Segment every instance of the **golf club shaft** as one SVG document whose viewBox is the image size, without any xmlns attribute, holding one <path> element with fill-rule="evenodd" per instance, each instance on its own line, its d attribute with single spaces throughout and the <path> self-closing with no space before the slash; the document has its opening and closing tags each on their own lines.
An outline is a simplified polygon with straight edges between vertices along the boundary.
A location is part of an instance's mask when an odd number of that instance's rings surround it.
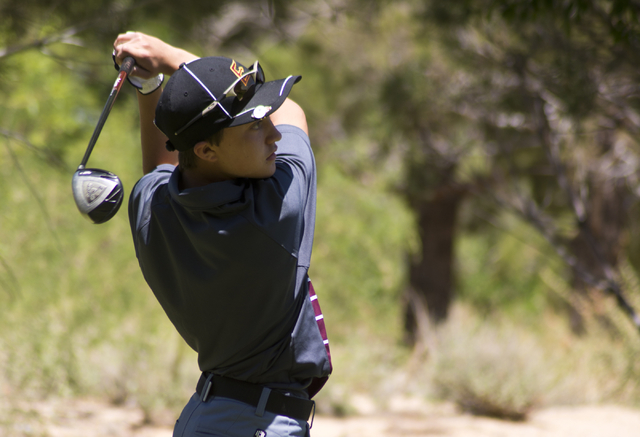
<svg viewBox="0 0 640 437">
<path fill-rule="evenodd" d="M 116 80 L 111 91 L 88 145 L 87 149 L 78 169 L 83 169 L 88 161 L 92 151 L 109 114 L 111 110 L 124 81 L 131 72 L 135 64 L 135 60 L 131 57 L 128 57 L 123 60 Z"/>
</svg>

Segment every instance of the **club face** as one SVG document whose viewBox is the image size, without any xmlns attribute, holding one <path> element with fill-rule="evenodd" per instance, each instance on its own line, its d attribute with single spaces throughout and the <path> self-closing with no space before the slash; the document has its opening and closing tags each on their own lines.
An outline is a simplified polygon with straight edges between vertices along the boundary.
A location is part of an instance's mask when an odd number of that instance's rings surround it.
<svg viewBox="0 0 640 437">
<path fill-rule="evenodd" d="M 82 215 L 95 224 L 100 224 L 106 222 L 116 214 L 120 207 L 123 199 L 124 193 L 122 184 L 119 178 L 114 174 L 105 170 L 97 169 L 79 169 L 74 173 L 72 181 L 72 188 L 75 202 Z"/>
</svg>

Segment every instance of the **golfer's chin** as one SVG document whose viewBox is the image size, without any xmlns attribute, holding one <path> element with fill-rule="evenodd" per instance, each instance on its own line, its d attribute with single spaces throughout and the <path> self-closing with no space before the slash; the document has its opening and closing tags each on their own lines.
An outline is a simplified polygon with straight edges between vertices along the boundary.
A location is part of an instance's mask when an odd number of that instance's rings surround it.
<svg viewBox="0 0 640 437">
<path fill-rule="evenodd" d="M 263 178 L 268 178 L 274 175 L 276 170 L 276 166 L 275 161 L 271 161 L 270 160 L 268 169 L 265 170 L 265 176 L 264 174 Z"/>
</svg>

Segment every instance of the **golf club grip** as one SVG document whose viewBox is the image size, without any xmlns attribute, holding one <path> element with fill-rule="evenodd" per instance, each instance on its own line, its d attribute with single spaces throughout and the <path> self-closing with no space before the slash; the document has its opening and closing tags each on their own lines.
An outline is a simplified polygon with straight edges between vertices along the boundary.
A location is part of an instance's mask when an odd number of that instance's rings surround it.
<svg viewBox="0 0 640 437">
<path fill-rule="evenodd" d="M 131 72 L 132 71 L 134 66 L 135 66 L 135 61 L 133 57 L 126 57 L 120 66 L 120 72 L 124 72 L 128 76 Z"/>
<path fill-rule="evenodd" d="M 93 133 L 84 156 L 78 168 L 84 168 L 92 152 L 94 146 L 106 121 L 124 81 L 131 72 L 136 63 L 133 57 L 126 57 L 121 64 L 118 76 L 113 86 Z"/>
</svg>

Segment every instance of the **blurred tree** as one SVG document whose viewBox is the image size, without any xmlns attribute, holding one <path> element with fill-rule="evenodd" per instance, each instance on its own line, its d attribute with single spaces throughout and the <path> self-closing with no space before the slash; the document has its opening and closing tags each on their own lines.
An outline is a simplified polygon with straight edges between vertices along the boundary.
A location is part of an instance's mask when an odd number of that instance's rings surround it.
<svg viewBox="0 0 640 437">
<path fill-rule="evenodd" d="M 317 10 L 314 19 L 299 44 L 313 54 L 307 61 L 326 74 L 326 99 L 335 98 L 321 117 L 325 126 L 333 126 L 323 142 L 343 136 L 355 138 L 365 134 L 372 146 L 365 170 L 359 155 L 336 149 L 345 172 L 362 179 L 388 170 L 388 162 L 402 162 L 391 180 L 414 212 L 422 246 L 411 260 L 407 295 L 406 328 L 410 342 L 420 335 L 420 320 L 442 321 L 446 316 L 455 286 L 453 250 L 461 202 L 471 194 L 476 206 L 515 210 L 537 227 L 572 268 L 576 289 L 600 288 L 613 292 L 625 310 L 640 323 L 616 282 L 615 268 L 620 257 L 638 258 L 626 249 L 638 246 L 627 235 L 638 235 L 629 217 L 638 195 L 638 146 L 634 138 L 639 126 L 637 91 L 637 38 L 634 2 L 615 2 L 609 5 L 578 1 L 481 2 L 463 0 L 445 3 L 411 0 L 400 2 L 341 2 L 339 15 Z M 580 319 L 575 312 L 571 322 L 579 332 Z"/>
<path fill-rule="evenodd" d="M 640 39 L 637 17 L 639 5 L 631 1 L 604 3 L 576 1 L 539 1 L 523 2 L 501 1 L 473 2 L 461 1 L 453 8 L 433 3 L 425 11 L 425 18 L 442 29 L 451 54 L 472 71 L 470 95 L 478 97 L 468 101 L 473 117 L 484 129 L 486 142 L 496 148 L 493 170 L 494 179 L 504 181 L 495 187 L 503 203 L 520 210 L 525 218 L 535 223 L 572 266 L 575 291 L 597 298 L 588 290 L 595 287 L 612 292 L 640 329 L 640 320 L 628 303 L 616 280 L 616 267 L 621 258 L 629 256 L 629 228 L 635 226 L 630 214 L 638 196 L 638 144 L 635 138 L 638 131 L 638 52 Z M 581 316 L 572 308 L 572 325 L 577 332 L 583 330 Z"/>
</svg>

